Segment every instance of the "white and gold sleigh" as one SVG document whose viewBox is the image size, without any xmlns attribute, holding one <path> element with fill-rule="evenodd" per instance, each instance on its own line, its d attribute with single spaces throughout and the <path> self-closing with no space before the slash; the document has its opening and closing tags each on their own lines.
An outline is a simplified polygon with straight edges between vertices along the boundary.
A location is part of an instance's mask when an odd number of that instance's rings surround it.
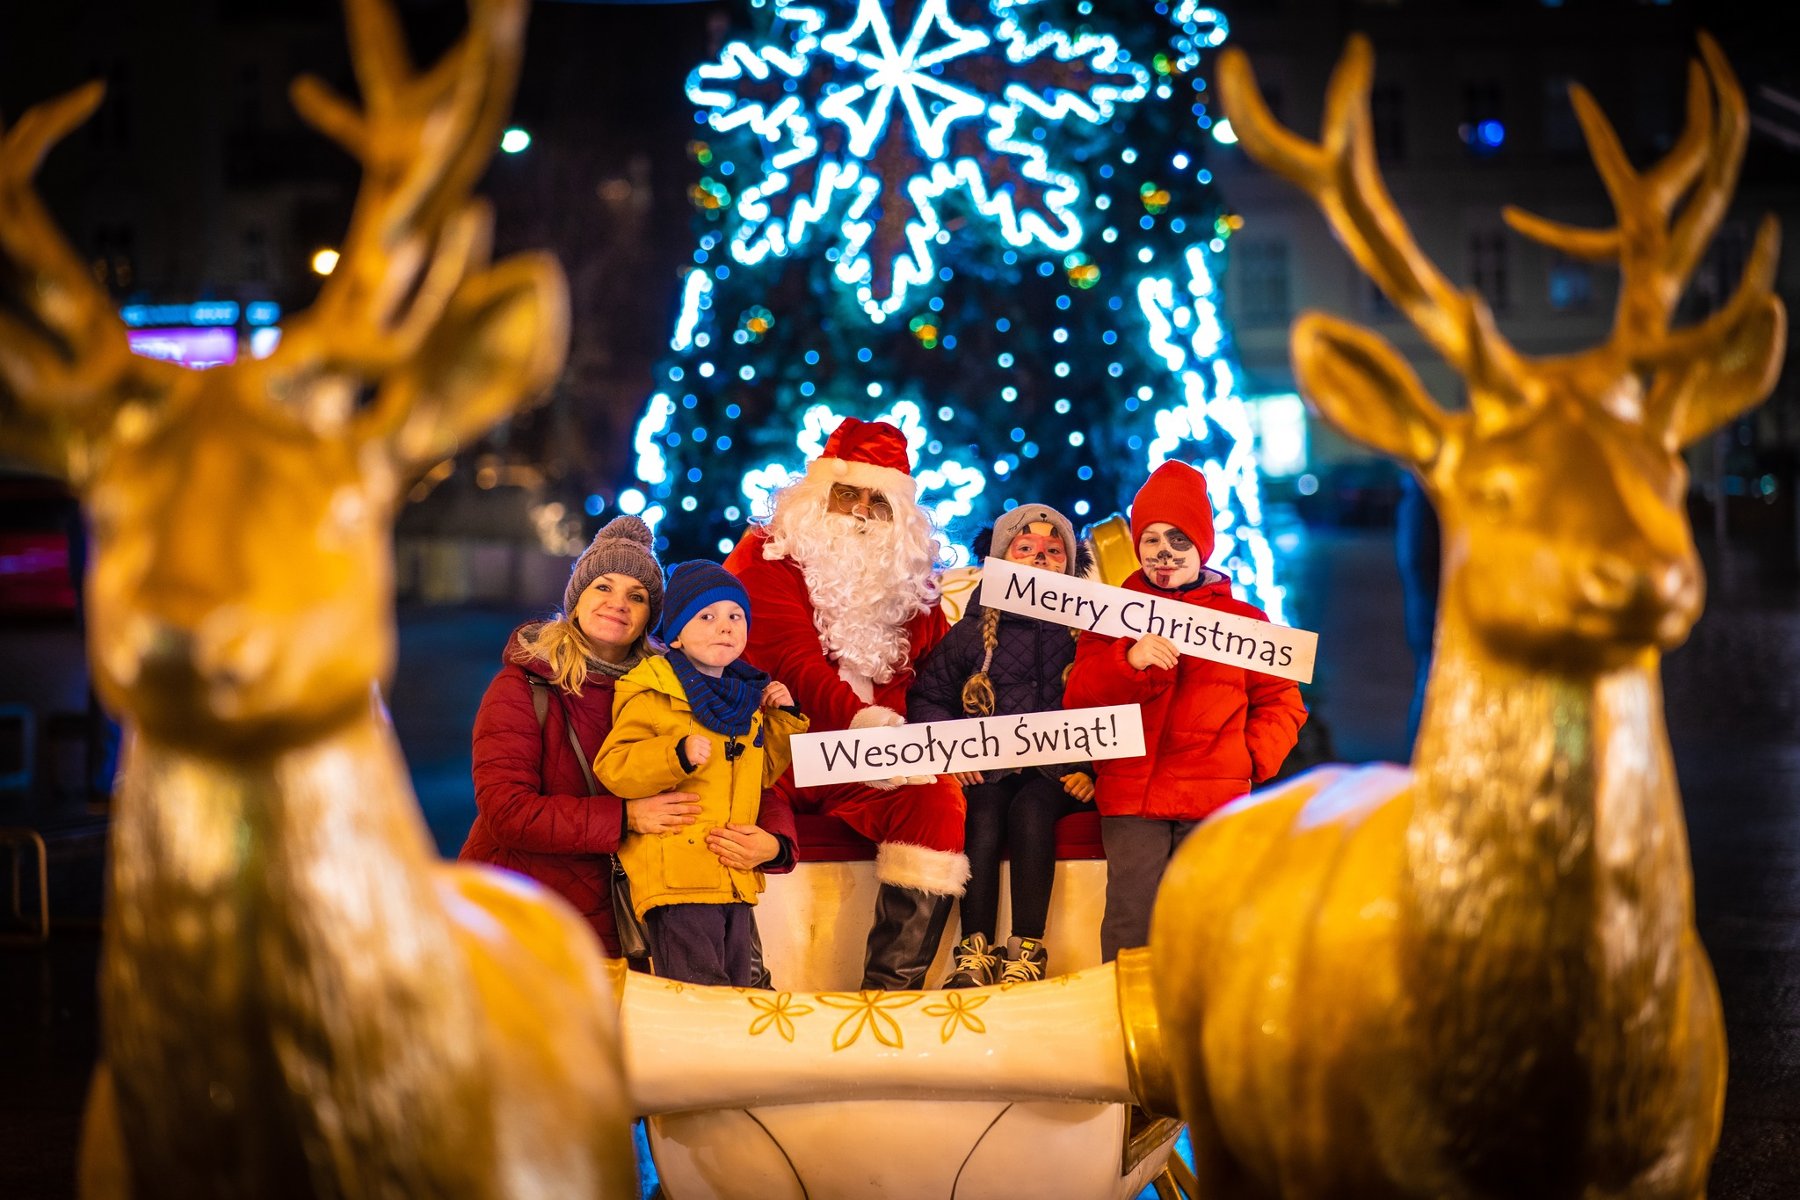
<svg viewBox="0 0 1800 1200">
<path fill-rule="evenodd" d="M 672 1200 L 694 1197 L 957 1197 L 1131 1197 L 1156 1179 L 1167 1189 L 1184 1170 L 1170 1155 L 1180 1127 L 1174 1120 L 1132 1121 L 1131 1108 L 1156 1091 L 1161 1057 L 1145 952 L 1127 952 L 1117 964 L 1098 964 L 1098 923 L 1105 865 L 1096 859 L 1060 862 L 1046 939 L 1057 975 L 1039 982 L 972 989 L 893 992 L 859 991 L 863 941 L 876 887 L 872 862 L 806 863 L 765 891 L 758 917 L 775 991 L 688 985 L 624 972 L 621 1027 L 632 1104 L 646 1120 L 648 1149 L 664 1194 Z"/>
<path fill-rule="evenodd" d="M 1161 1058 L 1146 956 L 1129 951 L 1117 965 L 1100 963 L 1099 922 L 1105 896 L 1105 869 L 1091 812 L 1064 820 L 1045 940 L 1055 975 L 1040 982 L 951 991 L 859 992 L 868 922 L 878 889 L 872 860 L 838 846 L 824 852 L 845 861 L 802 861 L 791 875 L 770 881 L 757 910 L 765 958 L 777 991 L 699 987 L 624 972 L 621 1029 L 633 1104 L 646 1119 L 647 1149 L 667 1197 L 957 1197 L 1131 1197 L 1154 1182 L 1165 1195 L 1188 1190 L 1185 1166 L 1172 1153 L 1180 1124 L 1131 1113 L 1158 1103 L 1173 1112 L 1172 1093 L 1158 1082 Z M 1100 570 L 1111 578 L 1136 566 L 1118 518 L 1095 529 Z M 947 607 L 959 618 L 979 573 L 965 568 L 946 581 Z M 946 937 L 928 981 L 945 976 L 954 934 Z M 997 930 L 1004 938 L 1010 918 L 1005 865 Z M 803 834 L 830 830 L 831 821 L 804 822 Z"/>
</svg>

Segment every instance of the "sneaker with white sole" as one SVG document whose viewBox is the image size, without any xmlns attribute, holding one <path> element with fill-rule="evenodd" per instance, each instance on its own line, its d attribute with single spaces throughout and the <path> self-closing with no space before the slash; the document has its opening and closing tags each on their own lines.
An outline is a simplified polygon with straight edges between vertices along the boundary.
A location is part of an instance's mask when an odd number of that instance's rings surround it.
<svg viewBox="0 0 1800 1200">
<path fill-rule="evenodd" d="M 963 988 L 989 986 L 998 981 L 1002 960 L 982 932 L 974 932 L 965 937 L 955 948 L 951 974 L 942 985 L 946 988 Z"/>
<path fill-rule="evenodd" d="M 1005 951 L 1005 959 L 998 981 L 1004 983 L 1033 982 L 1044 978 L 1047 965 L 1047 950 L 1040 939 L 1015 937 L 1009 939 Z"/>
</svg>

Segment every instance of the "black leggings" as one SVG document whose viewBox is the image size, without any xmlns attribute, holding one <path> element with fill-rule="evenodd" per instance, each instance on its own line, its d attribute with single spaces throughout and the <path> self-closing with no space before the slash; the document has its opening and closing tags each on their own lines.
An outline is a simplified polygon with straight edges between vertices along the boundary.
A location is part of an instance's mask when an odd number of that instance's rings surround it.
<svg viewBox="0 0 1800 1200">
<path fill-rule="evenodd" d="M 1000 861 L 1003 848 L 1009 853 L 1011 865 L 1011 934 L 1035 939 L 1043 936 L 1055 870 L 1055 825 L 1059 818 L 1078 809 L 1081 804 L 1066 793 L 1060 782 L 1030 768 L 997 781 L 968 787 L 965 791 L 967 809 L 965 848 L 972 874 L 961 902 L 961 928 L 963 937 L 978 931 L 993 941 L 997 919 Z"/>
</svg>

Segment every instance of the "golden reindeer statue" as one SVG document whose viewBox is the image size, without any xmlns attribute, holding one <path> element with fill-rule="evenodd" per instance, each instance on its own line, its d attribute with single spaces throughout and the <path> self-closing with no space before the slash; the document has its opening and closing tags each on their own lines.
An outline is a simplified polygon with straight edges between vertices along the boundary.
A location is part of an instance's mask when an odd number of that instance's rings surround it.
<svg viewBox="0 0 1800 1200">
<path fill-rule="evenodd" d="M 94 84 L 25 113 L 0 144 L 0 449 L 70 479 L 92 519 L 88 650 L 100 695 L 131 726 L 116 804 L 101 979 L 102 1055 L 84 1135 L 82 1186 L 87 1195 L 635 1196 L 625 1093 L 607 970 L 586 926 L 543 892 L 508 877 L 436 863 L 391 729 L 371 711 L 371 687 L 393 668 L 391 520 L 412 478 L 550 384 L 566 351 L 566 296 L 559 268 L 546 256 L 489 263 L 489 210 L 469 194 L 495 143 L 519 73 L 526 0 L 473 0 L 467 33 L 431 70 L 414 73 L 396 17 L 378 0 L 347 0 L 361 111 L 307 78 L 293 89 L 301 113 L 360 159 L 364 176 L 339 266 L 272 357 L 196 373 L 133 357 L 108 299 L 54 229 L 31 185 L 40 159 L 101 102 Z"/>
<path fill-rule="evenodd" d="M 1412 467 L 1436 503 L 1444 529 L 1442 608 L 1424 719 L 1411 769 L 1326 767 L 1242 803 L 1199 828 L 1172 865 L 1154 921 L 1157 998 L 1181 1109 L 1192 1125 L 1203 1195 L 1241 1197 L 1697 1198 L 1703 1195 L 1721 1114 L 1726 1057 L 1716 984 L 1694 928 L 1686 835 L 1661 707 L 1659 655 L 1682 641 L 1702 608 L 1702 576 L 1683 509 L 1687 480 L 1679 450 L 1754 405 L 1771 388 L 1784 343 L 1784 310 L 1771 293 L 1778 229 L 1766 220 L 1735 297 L 1698 325 L 1671 329 L 1674 305 L 1729 202 L 1746 142 L 1745 102 L 1724 58 L 1709 39 L 1691 72 L 1687 130 L 1664 160 L 1639 174 L 1590 95 L 1576 87 L 1573 102 L 1618 218 L 1611 230 L 1578 230 L 1509 210 L 1514 229 L 1571 255 L 1620 264 L 1622 297 L 1606 344 L 1564 358 L 1526 359 L 1500 338 L 1480 297 L 1452 287 L 1417 247 L 1376 171 L 1367 106 L 1373 56 L 1363 38 L 1353 39 L 1330 84 L 1321 142 L 1310 144 L 1274 122 L 1240 53 L 1220 60 L 1225 107 L 1246 151 L 1311 194 L 1360 266 L 1467 382 L 1467 412 L 1437 408 L 1399 355 L 1373 332 L 1312 312 L 1293 332 L 1294 368 L 1305 395 L 1340 430 Z"/>
</svg>

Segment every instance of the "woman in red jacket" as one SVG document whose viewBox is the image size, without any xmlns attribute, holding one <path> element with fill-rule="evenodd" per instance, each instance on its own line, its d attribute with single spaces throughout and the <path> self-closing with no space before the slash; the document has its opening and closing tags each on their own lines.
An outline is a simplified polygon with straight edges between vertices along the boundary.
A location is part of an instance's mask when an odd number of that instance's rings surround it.
<svg viewBox="0 0 1800 1200">
<path fill-rule="evenodd" d="M 477 815 L 459 858 L 517 870 L 559 893 L 587 919 L 611 956 L 619 953 L 610 898 L 611 858 L 627 828 L 640 833 L 663 833 L 694 822 L 701 808 L 696 795 L 682 790 L 630 801 L 590 790 L 588 764 L 611 729 L 614 683 L 652 651 L 646 633 L 661 612 L 663 585 L 648 526 L 635 517 L 619 517 L 606 525 L 575 564 L 558 616 L 521 626 L 507 642 L 502 667 L 485 692 L 474 726 L 472 751 Z M 794 836 L 791 811 L 765 802 L 758 830 L 748 835 L 720 829 L 708 837 L 714 852 L 776 872 L 792 865 Z M 568 734 L 571 726 L 582 750 L 579 756 Z"/>
<path fill-rule="evenodd" d="M 1199 820 L 1277 774 L 1307 716 L 1295 682 L 1228 664 L 1180 654 L 1170 640 L 1150 633 L 1134 641 L 1083 632 L 1065 687 L 1065 708 L 1139 703 L 1146 753 L 1141 757 L 1097 762 L 1096 803 L 1100 813 L 1109 878 L 1101 934 L 1103 959 L 1110 962 L 1121 948 L 1145 945 L 1155 893 L 1175 848 Z M 1142 568 L 1123 582 L 1124 589 L 1266 621 L 1263 611 L 1233 597 L 1228 577 L 1205 566 L 1214 546 L 1213 514 L 1203 474 L 1173 459 L 1156 469 L 1134 499 L 1129 517 Z"/>
</svg>

